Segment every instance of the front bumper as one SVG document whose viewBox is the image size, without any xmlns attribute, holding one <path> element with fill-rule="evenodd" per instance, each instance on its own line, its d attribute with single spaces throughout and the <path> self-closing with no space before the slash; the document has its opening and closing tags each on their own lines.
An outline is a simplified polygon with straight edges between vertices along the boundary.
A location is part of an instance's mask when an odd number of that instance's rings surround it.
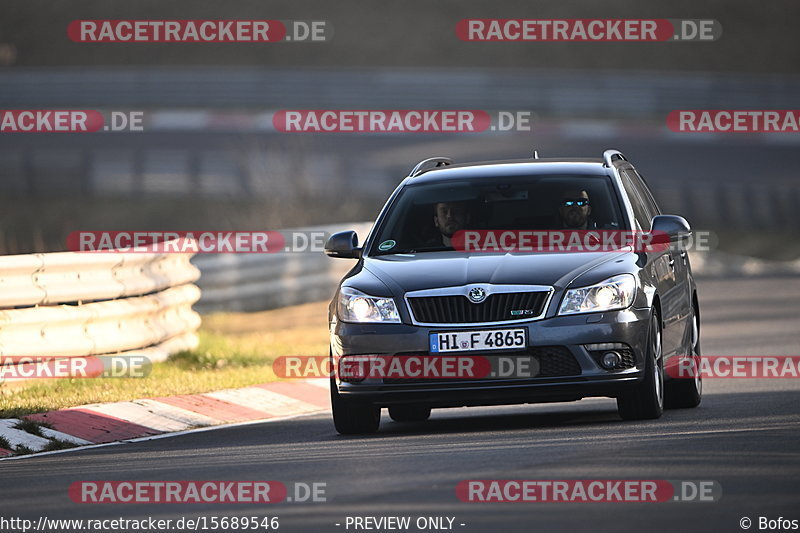
<svg viewBox="0 0 800 533">
<path fill-rule="evenodd" d="M 378 378 L 368 378 L 358 383 L 334 381 L 341 397 L 367 402 L 382 407 L 399 404 L 420 403 L 436 407 L 448 407 L 568 401 L 595 396 L 615 397 L 629 389 L 642 379 L 645 364 L 643 355 L 651 309 L 630 308 L 622 311 L 566 316 L 557 316 L 529 322 L 509 324 L 507 328 L 528 328 L 528 348 L 544 365 L 551 352 L 562 352 L 574 359 L 569 375 L 542 375 L 531 378 L 495 378 L 447 380 L 420 379 L 416 380 L 390 380 Z M 429 334 L 438 331 L 497 329 L 505 326 L 428 327 L 403 324 L 359 324 L 336 322 L 331 325 L 331 348 L 334 358 L 352 355 L 377 355 L 384 356 L 413 354 L 428 355 Z M 598 365 L 596 354 L 587 350 L 586 345 L 599 343 L 624 343 L 631 348 L 633 359 L 630 368 L 607 370 Z M 485 356 L 510 355 L 497 350 Z"/>
</svg>

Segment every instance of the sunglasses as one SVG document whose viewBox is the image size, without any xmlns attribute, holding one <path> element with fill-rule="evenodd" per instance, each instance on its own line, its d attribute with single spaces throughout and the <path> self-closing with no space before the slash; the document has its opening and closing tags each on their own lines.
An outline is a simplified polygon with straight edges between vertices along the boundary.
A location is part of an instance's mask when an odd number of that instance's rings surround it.
<svg viewBox="0 0 800 533">
<path fill-rule="evenodd" d="M 565 200 L 563 201 L 563 205 L 568 207 L 575 206 L 583 207 L 589 204 L 589 200 L 587 199 L 576 199 L 572 200 Z"/>
</svg>

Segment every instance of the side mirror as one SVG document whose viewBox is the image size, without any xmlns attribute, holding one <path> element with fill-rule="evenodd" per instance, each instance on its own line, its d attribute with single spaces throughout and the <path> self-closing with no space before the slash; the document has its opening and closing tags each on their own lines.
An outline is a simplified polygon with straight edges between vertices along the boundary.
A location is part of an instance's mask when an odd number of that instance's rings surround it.
<svg viewBox="0 0 800 533">
<path fill-rule="evenodd" d="M 325 245 L 325 254 L 330 257 L 341 258 L 361 258 L 361 248 L 358 248 L 358 237 L 355 231 L 344 231 L 331 235 Z"/>
<path fill-rule="evenodd" d="M 691 228 L 688 222 L 682 217 L 674 215 L 659 215 L 652 218 L 652 232 L 662 232 L 669 237 L 670 242 L 684 242 L 690 238 L 692 234 Z"/>
</svg>

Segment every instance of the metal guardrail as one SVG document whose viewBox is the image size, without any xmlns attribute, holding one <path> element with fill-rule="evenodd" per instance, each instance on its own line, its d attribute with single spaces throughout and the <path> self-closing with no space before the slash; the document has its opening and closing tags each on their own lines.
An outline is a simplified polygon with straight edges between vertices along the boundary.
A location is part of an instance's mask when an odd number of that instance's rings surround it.
<svg viewBox="0 0 800 533">
<path fill-rule="evenodd" d="M 192 260 L 202 273 L 197 285 L 202 289 L 202 297 L 195 307 L 202 313 L 221 311 L 256 311 L 323 300 L 331 297 L 336 285 L 352 266 L 354 262 L 329 258 L 320 251 L 292 253 L 282 252 L 270 254 L 230 254 L 198 255 Z M 359 236 L 359 242 L 363 242 L 372 226 L 371 222 L 340 224 L 310 228 L 299 228 L 292 231 L 323 231 L 329 233 L 353 229 Z"/>
<path fill-rule="evenodd" d="M 191 254 L 137 253 L 85 253 L 61 252 L 53 253 L 0 257 L 0 356 L 44 360 L 72 357 L 130 354 L 145 355 L 152 361 L 163 361 L 173 352 L 195 347 L 197 343 L 196 331 L 200 324 L 200 317 L 191 307 L 200 297 L 200 289 L 191 283 L 199 278 L 200 271 L 190 263 Z"/>
</svg>

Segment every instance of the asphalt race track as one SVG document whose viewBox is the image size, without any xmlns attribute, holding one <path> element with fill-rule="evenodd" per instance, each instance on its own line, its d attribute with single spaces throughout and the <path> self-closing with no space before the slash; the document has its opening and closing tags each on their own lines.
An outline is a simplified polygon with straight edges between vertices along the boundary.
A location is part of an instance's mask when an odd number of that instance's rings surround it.
<svg viewBox="0 0 800 533">
<path fill-rule="evenodd" d="M 454 516 L 454 530 L 467 532 L 548 531 L 741 531 L 740 518 L 749 517 L 757 531 L 759 517 L 800 519 L 800 462 L 797 451 L 800 434 L 800 381 L 793 379 L 770 380 L 720 379 L 705 381 L 705 397 L 699 409 L 667 412 L 659 421 L 624 423 L 617 416 L 614 400 L 585 400 L 577 403 L 435 411 L 427 424 L 398 424 L 384 417 L 381 431 L 373 437 L 347 438 L 336 435 L 328 414 L 270 423 L 240 426 L 168 438 L 11 461 L 0 461 L 0 516 L 67 518 L 179 518 L 183 516 L 279 516 L 281 531 L 355 531 L 345 527 L 346 516 L 412 516 Z M 800 311 L 800 283 L 794 278 L 700 279 L 703 353 L 707 355 L 790 355 L 800 353 L 797 316 Z M 722 486 L 722 498 L 716 502 L 620 503 L 463 503 L 456 498 L 455 485 L 465 479 L 631 479 L 714 480 Z M 78 504 L 71 501 L 66 490 L 72 482 L 83 480 L 279 480 L 288 486 L 295 482 L 326 482 L 327 503 L 284 503 L 272 505 Z"/>
</svg>

